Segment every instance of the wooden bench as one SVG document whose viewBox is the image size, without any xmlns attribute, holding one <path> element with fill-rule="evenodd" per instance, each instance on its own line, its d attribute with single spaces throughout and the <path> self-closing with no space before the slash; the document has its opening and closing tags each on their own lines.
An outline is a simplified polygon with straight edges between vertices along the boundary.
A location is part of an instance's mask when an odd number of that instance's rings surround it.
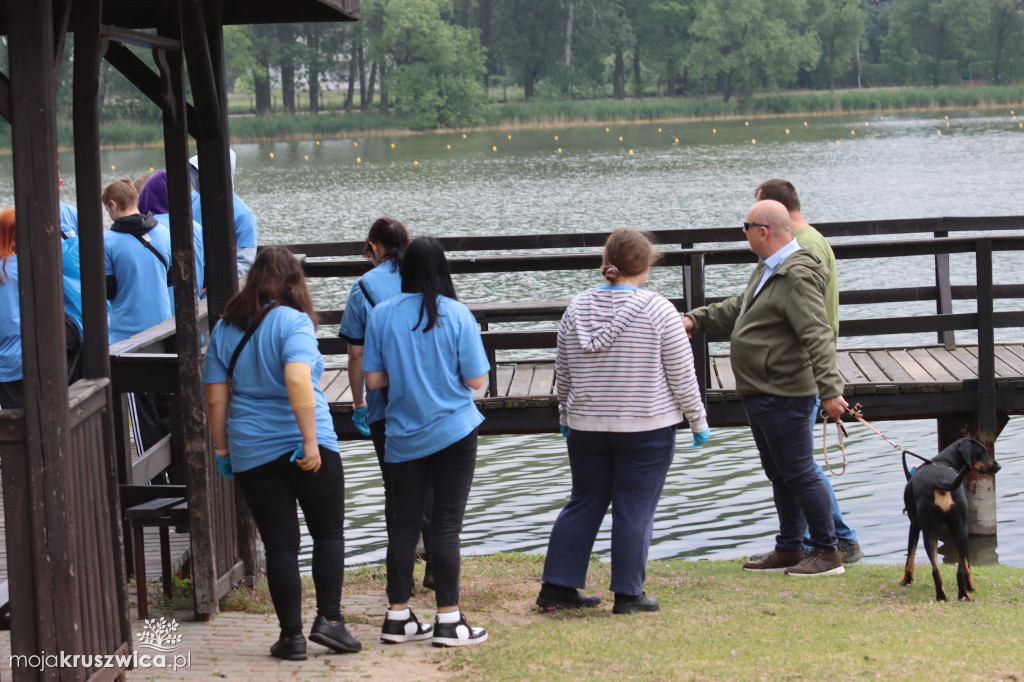
<svg viewBox="0 0 1024 682">
<path fill-rule="evenodd" d="M 145 539 L 144 532 L 146 527 L 157 527 L 159 531 L 161 569 L 164 594 L 170 598 L 172 589 L 172 565 L 169 532 L 170 527 L 188 526 L 189 519 L 187 499 L 181 495 L 168 497 L 156 497 L 125 508 L 124 517 L 131 529 L 134 540 L 134 558 L 139 618 L 148 618 L 148 612 Z M 155 489 L 168 488 L 179 488 L 179 486 L 150 486 Z"/>
</svg>

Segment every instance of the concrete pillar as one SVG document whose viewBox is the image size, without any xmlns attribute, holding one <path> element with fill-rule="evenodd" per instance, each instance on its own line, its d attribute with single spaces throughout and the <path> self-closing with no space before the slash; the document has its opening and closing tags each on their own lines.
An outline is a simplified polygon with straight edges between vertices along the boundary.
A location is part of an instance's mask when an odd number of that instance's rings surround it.
<svg viewBox="0 0 1024 682">
<path fill-rule="evenodd" d="M 971 536 L 995 536 L 997 519 L 995 477 L 991 475 L 983 475 L 971 472 L 964 481 L 964 488 L 968 502 L 968 530 Z M 995 441 L 1008 421 L 1008 414 L 1000 412 L 997 416 L 996 430 L 992 432 L 981 432 L 977 418 L 973 416 L 965 418 L 943 418 L 938 420 L 938 443 L 940 451 L 960 438 L 973 438 L 984 444 L 989 454 L 995 457 Z"/>
</svg>

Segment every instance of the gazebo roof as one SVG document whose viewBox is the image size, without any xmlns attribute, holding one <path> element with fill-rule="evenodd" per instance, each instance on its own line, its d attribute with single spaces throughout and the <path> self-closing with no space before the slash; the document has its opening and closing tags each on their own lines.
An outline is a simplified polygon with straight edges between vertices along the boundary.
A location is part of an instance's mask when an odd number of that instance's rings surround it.
<svg viewBox="0 0 1024 682">
<path fill-rule="evenodd" d="M 221 0 L 224 25 L 338 21 L 356 21 L 359 17 L 359 0 L 290 0 L 286 2 L 279 0 Z M 161 0 L 104 0 L 102 11 L 102 23 L 130 29 L 155 29 Z M 7 4 L 3 2 L 0 6 L 0 34 L 7 35 Z"/>
</svg>

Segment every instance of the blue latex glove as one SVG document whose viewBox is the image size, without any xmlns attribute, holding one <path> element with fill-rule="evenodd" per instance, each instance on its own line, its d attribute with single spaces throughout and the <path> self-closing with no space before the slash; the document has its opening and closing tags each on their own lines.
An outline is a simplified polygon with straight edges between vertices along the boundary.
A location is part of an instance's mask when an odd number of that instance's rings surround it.
<svg viewBox="0 0 1024 682">
<path fill-rule="evenodd" d="M 216 459 L 218 473 L 225 478 L 234 478 L 233 472 L 232 470 L 230 456 L 223 457 L 217 456 Z"/>
<path fill-rule="evenodd" d="M 560 425 L 560 432 L 563 437 L 567 437 L 569 429 L 570 428 L 564 425 Z"/>
<path fill-rule="evenodd" d="M 695 448 L 709 440 L 711 432 L 710 428 L 707 428 L 700 432 L 693 432 L 693 443 L 690 448 Z"/>
<path fill-rule="evenodd" d="M 362 436 L 366 437 L 370 436 L 370 431 L 366 422 L 367 405 L 365 404 L 361 407 L 353 409 L 352 421 L 356 429 Z"/>
<path fill-rule="evenodd" d="M 294 462 L 299 459 L 304 459 L 304 450 L 302 444 L 295 449 L 290 458 L 290 462 Z"/>
</svg>

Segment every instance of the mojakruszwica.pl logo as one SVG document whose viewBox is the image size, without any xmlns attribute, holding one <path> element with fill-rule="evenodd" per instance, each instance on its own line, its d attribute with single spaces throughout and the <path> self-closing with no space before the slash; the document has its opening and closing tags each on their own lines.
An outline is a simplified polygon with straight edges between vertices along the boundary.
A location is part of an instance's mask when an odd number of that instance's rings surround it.
<svg viewBox="0 0 1024 682">
<path fill-rule="evenodd" d="M 180 651 L 182 645 L 183 635 L 177 632 L 179 626 L 176 620 L 162 617 L 158 619 L 144 619 L 142 632 L 137 635 L 139 648 L 125 654 L 93 654 L 41 653 L 37 655 L 10 655 L 8 660 L 10 668 L 27 668 L 42 671 L 61 668 L 81 668 L 88 669 L 99 668 L 142 669 L 165 668 L 174 671 L 191 667 L 191 652 Z"/>
</svg>

